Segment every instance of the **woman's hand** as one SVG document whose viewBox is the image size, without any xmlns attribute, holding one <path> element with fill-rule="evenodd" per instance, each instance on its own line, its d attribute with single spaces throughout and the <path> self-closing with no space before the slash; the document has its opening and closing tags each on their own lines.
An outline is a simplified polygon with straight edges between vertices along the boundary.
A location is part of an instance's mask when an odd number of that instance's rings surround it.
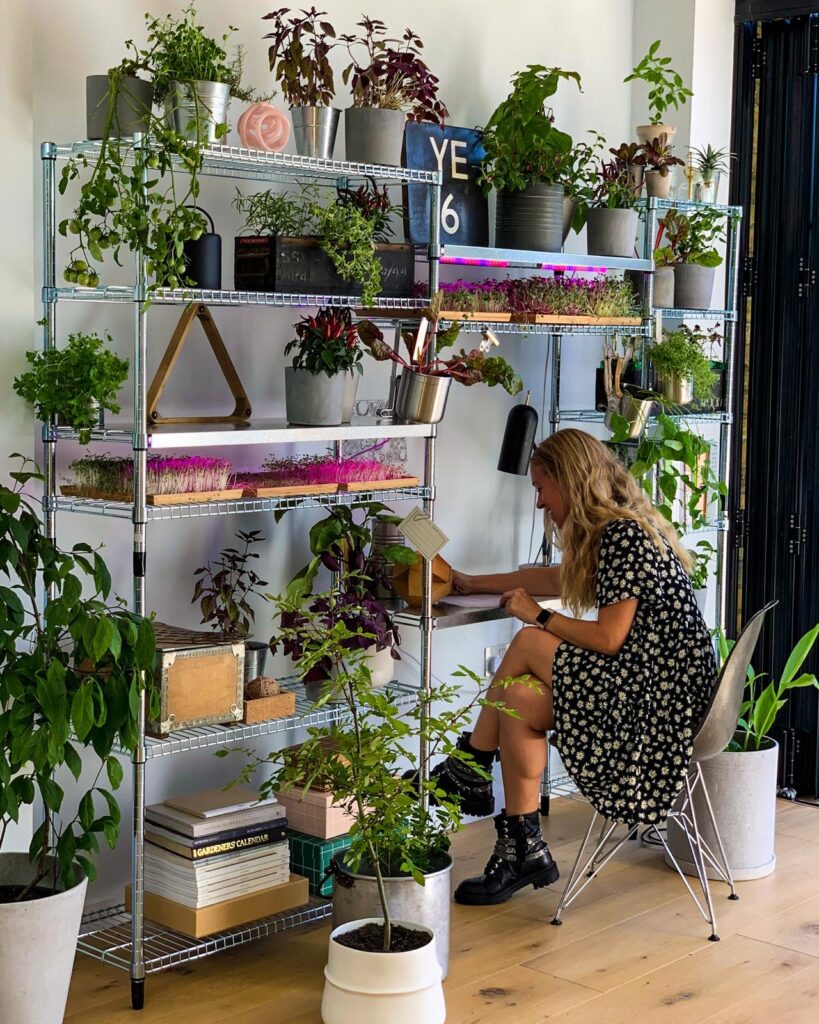
<svg viewBox="0 0 819 1024">
<path fill-rule="evenodd" d="M 501 597 L 500 605 L 505 608 L 508 615 L 514 617 L 527 624 L 535 624 L 538 616 L 542 609 L 538 603 L 522 588 L 516 588 L 504 593 Z"/>
<path fill-rule="evenodd" d="M 456 571 L 453 571 L 452 578 L 453 591 L 458 594 L 471 594 L 477 592 L 477 577 Z"/>
</svg>

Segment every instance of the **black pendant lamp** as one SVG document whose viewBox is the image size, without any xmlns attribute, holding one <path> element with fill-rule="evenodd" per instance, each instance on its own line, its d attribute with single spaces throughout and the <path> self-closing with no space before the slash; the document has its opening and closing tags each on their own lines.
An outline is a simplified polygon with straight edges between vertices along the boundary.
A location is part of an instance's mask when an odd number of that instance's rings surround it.
<svg viewBox="0 0 819 1024">
<path fill-rule="evenodd" d="M 498 462 L 497 469 L 502 472 L 519 475 L 527 475 L 538 423 L 538 414 L 535 408 L 530 405 L 531 391 L 528 391 L 524 405 L 513 406 L 508 415 Z"/>
</svg>

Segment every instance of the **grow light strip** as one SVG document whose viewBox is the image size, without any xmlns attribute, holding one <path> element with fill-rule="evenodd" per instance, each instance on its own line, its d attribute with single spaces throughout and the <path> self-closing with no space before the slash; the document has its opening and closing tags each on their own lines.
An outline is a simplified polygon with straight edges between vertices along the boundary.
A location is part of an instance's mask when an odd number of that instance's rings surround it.
<svg viewBox="0 0 819 1024">
<path fill-rule="evenodd" d="M 517 265 L 509 261 L 468 257 L 455 257 L 445 255 L 440 258 L 442 263 L 473 266 L 506 268 Z M 537 269 L 545 270 L 579 272 L 604 274 L 608 272 L 608 268 L 603 266 L 582 266 L 546 263 L 534 264 Z"/>
</svg>

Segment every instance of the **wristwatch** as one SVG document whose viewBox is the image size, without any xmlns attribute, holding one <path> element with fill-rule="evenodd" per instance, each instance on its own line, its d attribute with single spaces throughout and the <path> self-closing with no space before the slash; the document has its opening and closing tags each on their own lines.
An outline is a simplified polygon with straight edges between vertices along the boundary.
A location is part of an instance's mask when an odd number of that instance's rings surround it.
<svg viewBox="0 0 819 1024">
<path fill-rule="evenodd" d="M 540 629 L 545 630 L 548 628 L 549 621 L 554 614 L 553 610 L 543 608 L 536 617 L 536 623 Z"/>
</svg>

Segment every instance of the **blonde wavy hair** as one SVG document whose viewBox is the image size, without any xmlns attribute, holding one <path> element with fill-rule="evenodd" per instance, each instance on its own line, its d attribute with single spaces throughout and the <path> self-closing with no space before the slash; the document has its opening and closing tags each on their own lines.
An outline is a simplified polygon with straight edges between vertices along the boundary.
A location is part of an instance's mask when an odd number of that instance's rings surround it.
<svg viewBox="0 0 819 1024">
<path fill-rule="evenodd" d="M 531 464 L 537 467 L 557 485 L 565 499 L 567 514 L 563 524 L 558 530 L 546 513 L 546 527 L 557 535 L 563 554 L 561 580 L 563 600 L 575 615 L 581 615 L 595 605 L 601 531 L 614 519 L 631 519 L 647 532 L 665 559 L 669 557 L 664 540 L 688 572 L 691 566 L 691 556 L 682 546 L 674 529 L 653 506 L 645 492 L 611 451 L 594 437 L 578 429 L 565 429 L 556 432 L 540 443 L 532 455 Z"/>
</svg>

